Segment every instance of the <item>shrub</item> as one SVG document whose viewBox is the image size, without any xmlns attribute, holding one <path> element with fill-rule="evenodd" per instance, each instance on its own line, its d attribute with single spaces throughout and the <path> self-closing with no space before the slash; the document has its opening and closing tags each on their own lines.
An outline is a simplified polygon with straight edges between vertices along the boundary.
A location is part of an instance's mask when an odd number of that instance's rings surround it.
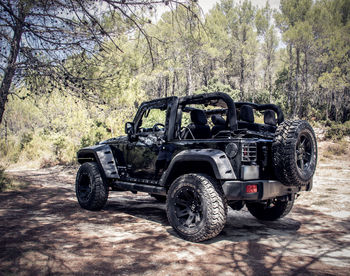
<svg viewBox="0 0 350 276">
<path fill-rule="evenodd" d="M 91 146 L 93 144 L 89 136 L 85 135 L 81 138 L 80 146 L 83 147 Z"/>
<path fill-rule="evenodd" d="M 340 140 L 345 136 L 350 136 L 350 121 L 348 121 L 342 124 L 333 123 L 329 121 L 327 121 L 325 125 L 330 127 L 326 130 L 325 138 L 330 139 L 336 140 Z"/>
<path fill-rule="evenodd" d="M 5 169 L 4 168 L 0 166 L 0 192 L 4 191 L 4 190 L 10 186 L 11 186 L 11 182 L 7 177 L 5 173 Z"/>
<path fill-rule="evenodd" d="M 29 144 L 33 139 L 33 133 L 24 133 L 22 136 L 20 144 L 20 149 L 23 150 L 27 144 Z"/>
<path fill-rule="evenodd" d="M 329 158 L 330 158 L 333 156 L 337 156 L 344 155 L 347 153 L 348 147 L 348 143 L 345 141 L 340 141 L 340 142 L 333 144 L 328 145 L 325 150 L 324 155 L 324 157 Z"/>
<path fill-rule="evenodd" d="M 18 161 L 20 154 L 20 146 L 12 139 L 8 139 L 6 142 L 5 139 L 0 139 L 0 158 L 2 162 L 9 163 L 15 163 Z"/>
<path fill-rule="evenodd" d="M 91 127 L 89 131 L 81 138 L 80 143 L 80 147 L 83 147 L 95 145 L 96 143 L 101 141 L 110 137 L 110 133 L 109 133 L 107 128 L 105 124 L 99 123 L 97 121 L 96 126 Z"/>
<path fill-rule="evenodd" d="M 61 137 L 60 137 L 53 143 L 54 149 L 54 153 L 60 163 L 61 162 L 63 161 L 63 156 L 64 150 L 66 146 L 66 142 L 65 138 Z"/>
<path fill-rule="evenodd" d="M 39 167 L 42 168 L 49 168 L 57 165 L 58 164 L 57 161 L 49 158 L 45 158 L 45 157 L 41 159 Z"/>
</svg>

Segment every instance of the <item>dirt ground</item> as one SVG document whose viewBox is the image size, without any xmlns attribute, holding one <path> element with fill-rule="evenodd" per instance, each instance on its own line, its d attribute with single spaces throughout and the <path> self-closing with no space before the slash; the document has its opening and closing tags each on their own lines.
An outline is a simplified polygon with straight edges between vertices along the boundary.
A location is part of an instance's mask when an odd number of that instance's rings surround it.
<svg viewBox="0 0 350 276">
<path fill-rule="evenodd" d="M 92 212 L 81 209 L 78 205 L 74 192 L 74 181 L 76 169 L 59 167 L 37 170 L 13 170 L 8 173 L 27 185 L 20 190 L 0 193 L 0 274 L 9 275 L 78 274 L 84 275 L 253 275 L 349 275 L 350 262 L 350 161 L 349 157 L 332 160 L 320 158 L 314 182 L 314 189 L 308 193 L 302 193 L 291 212 L 287 217 L 275 222 L 261 222 L 252 217 L 246 210 L 238 211 L 229 210 L 227 224 L 219 236 L 209 241 L 197 244 L 181 240 L 168 224 L 164 204 L 159 203 L 146 194 L 137 194 L 112 192 L 106 206 L 101 212 Z"/>
</svg>

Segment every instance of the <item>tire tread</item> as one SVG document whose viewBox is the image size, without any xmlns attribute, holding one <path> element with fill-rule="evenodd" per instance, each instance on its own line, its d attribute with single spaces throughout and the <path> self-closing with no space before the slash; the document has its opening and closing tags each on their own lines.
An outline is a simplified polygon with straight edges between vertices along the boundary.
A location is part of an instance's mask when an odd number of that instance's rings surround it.
<svg viewBox="0 0 350 276">
<path fill-rule="evenodd" d="M 311 179 L 303 179 L 298 175 L 296 162 L 295 161 L 295 148 L 297 141 L 299 132 L 303 129 L 306 129 L 310 131 L 313 140 L 315 144 L 316 154 L 316 163 L 317 161 L 317 148 L 315 135 L 313 130 L 309 123 L 303 120 L 288 120 L 280 124 L 277 129 L 275 135 L 274 141 L 272 146 L 273 156 L 273 165 L 275 174 L 278 180 L 280 180 L 284 185 L 289 186 L 302 186 L 307 184 Z M 313 171 L 310 178 L 311 178 L 314 172 L 315 168 L 313 168 Z"/>
<path fill-rule="evenodd" d="M 210 239 L 217 236 L 221 232 L 224 227 L 226 222 L 227 212 L 227 202 L 224 194 L 222 189 L 215 180 L 211 177 L 207 175 L 203 174 L 187 174 L 182 176 L 175 180 L 170 188 L 167 203 L 167 213 L 168 219 L 170 223 L 178 234 L 183 238 L 190 241 L 195 242 L 199 242 Z M 173 219 L 172 218 L 173 214 L 169 212 L 168 203 L 171 193 L 174 189 L 177 184 L 181 184 L 183 181 L 200 182 L 202 186 L 200 190 L 205 191 L 203 195 L 205 198 L 205 202 L 207 202 L 207 213 L 208 215 L 206 219 L 205 226 L 196 233 L 192 235 L 189 235 L 178 230 L 175 225 L 172 224 Z"/>
<path fill-rule="evenodd" d="M 107 201 L 109 192 L 108 187 L 102 177 L 98 167 L 97 163 L 93 162 L 87 162 L 82 164 L 77 173 L 76 182 L 76 193 L 80 206 L 85 209 L 93 211 L 97 211 L 102 209 L 105 205 Z M 92 183 L 92 187 L 91 198 L 86 202 L 81 201 L 79 198 L 77 186 L 78 186 L 79 174 L 83 172 L 83 171 L 87 171 L 90 177 L 92 177 L 91 181 Z"/>
</svg>

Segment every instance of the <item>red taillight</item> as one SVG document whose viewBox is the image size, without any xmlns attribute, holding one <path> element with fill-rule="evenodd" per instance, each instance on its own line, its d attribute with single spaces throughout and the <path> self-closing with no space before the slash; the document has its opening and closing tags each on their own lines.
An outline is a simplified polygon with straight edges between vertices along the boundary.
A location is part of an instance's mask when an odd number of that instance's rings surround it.
<svg viewBox="0 0 350 276">
<path fill-rule="evenodd" d="M 256 193 L 257 191 L 257 186 L 256 184 L 252 184 L 250 185 L 246 185 L 246 193 Z"/>
</svg>

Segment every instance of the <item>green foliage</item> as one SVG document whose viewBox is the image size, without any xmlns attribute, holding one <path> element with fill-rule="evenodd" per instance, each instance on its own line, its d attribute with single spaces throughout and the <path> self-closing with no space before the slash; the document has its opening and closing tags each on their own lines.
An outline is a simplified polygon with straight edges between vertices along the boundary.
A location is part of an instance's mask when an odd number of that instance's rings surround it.
<svg viewBox="0 0 350 276">
<path fill-rule="evenodd" d="M 23 133 L 20 143 L 20 149 L 23 150 L 27 144 L 29 144 L 33 139 L 33 133 L 25 133 L 27 132 Z"/>
<path fill-rule="evenodd" d="M 218 78 L 213 78 L 208 81 L 208 85 L 203 87 L 195 92 L 195 94 L 207 93 L 212 92 L 223 92 L 229 94 L 234 100 L 238 100 L 239 98 L 239 90 L 235 90 L 230 87 L 230 85 L 222 83 Z"/>
<path fill-rule="evenodd" d="M 32 100 L 21 101 L 16 98 L 10 99 L 7 110 L 5 114 L 7 121 L 7 142 L 4 138 L 0 139 L 0 155 L 1 163 L 6 164 L 20 163 L 26 166 L 39 167 L 45 167 L 60 164 L 70 164 L 75 162 L 76 152 L 80 147 L 93 145 L 97 142 L 116 136 L 123 134 L 124 130 L 124 123 L 131 120 L 135 112 L 134 100 L 130 102 L 126 101 L 118 108 L 108 105 L 101 106 L 89 103 L 83 100 L 62 94 L 57 91 L 53 91 L 53 93 L 47 97 L 36 97 Z M 0 130 L 0 135 L 5 133 L 4 125 Z M 22 109 L 22 113 L 17 112 L 18 107 Z M 128 98 L 132 95 L 133 91 L 129 91 Z"/>
<path fill-rule="evenodd" d="M 57 156 L 58 161 L 60 161 L 61 162 L 63 158 L 63 152 L 66 147 L 66 139 L 63 137 L 59 137 L 53 144 L 54 148 L 54 152 L 55 156 Z"/>
<path fill-rule="evenodd" d="M 89 131 L 84 134 L 81 139 L 80 143 L 80 147 L 84 147 L 94 145 L 98 142 L 99 142 L 108 137 L 109 135 L 108 129 L 105 124 L 98 121 L 95 121 L 95 123 L 89 130 Z"/>
<path fill-rule="evenodd" d="M 265 104 L 270 103 L 270 99 L 269 101 L 270 96 L 269 91 L 265 90 L 262 90 L 260 91 L 255 95 L 251 99 L 252 102 L 255 102 L 261 104 Z"/>
<path fill-rule="evenodd" d="M 1 163 L 9 164 L 13 163 L 17 163 L 20 153 L 20 145 L 16 143 L 13 139 L 10 140 L 0 139 L 0 159 Z"/>
<path fill-rule="evenodd" d="M 166 110 L 155 109 L 151 109 L 149 112 L 147 117 L 144 116 L 143 118 L 142 125 L 141 127 L 146 128 L 152 128 L 156 123 L 160 123 L 164 125 L 165 125 L 166 115 Z"/>
<path fill-rule="evenodd" d="M 10 186 L 11 186 L 11 180 L 7 177 L 5 173 L 5 169 L 4 168 L 0 166 L 0 192 L 4 191 L 4 190 Z"/>
<path fill-rule="evenodd" d="M 325 137 L 328 139 L 336 140 L 340 140 L 345 136 L 350 136 L 350 121 L 348 121 L 342 124 L 335 123 L 330 121 L 327 121 L 326 124 L 328 127 Z"/>
<path fill-rule="evenodd" d="M 339 124 L 350 119 L 349 69 L 350 35 L 349 0 L 281 0 L 281 10 L 273 11 L 268 3 L 262 8 L 257 8 L 249 1 L 220 0 L 207 14 L 202 15 L 193 4 L 190 11 L 180 4 L 170 12 L 164 12 L 156 23 L 145 25 L 144 31 L 149 35 L 147 39 L 116 11 L 106 12 L 101 20 L 107 30 L 118 29 L 118 35 L 114 37 L 114 41 L 106 40 L 94 52 L 72 53 L 64 62 L 68 77 L 58 79 L 56 86 L 46 77 L 33 76 L 25 80 L 27 87 L 16 86 L 9 100 L 4 117 L 7 123 L 0 126 L 0 161 L 4 164 L 18 163 L 35 166 L 48 166 L 74 163 L 77 149 L 123 134 L 125 122 L 132 121 L 140 102 L 160 97 L 179 96 L 220 91 L 228 94 L 236 101 L 252 101 L 258 103 L 274 103 L 280 106 L 287 117 L 294 116 L 306 118 L 313 121 L 328 120 L 327 138 L 338 139 L 349 134 L 349 123 Z M 152 127 L 156 122 L 164 123 L 163 113 L 150 113 L 145 127 Z M 189 114 L 184 114 L 183 125 L 190 123 Z M 74 76 L 80 76 L 83 81 L 78 83 Z M 282 38 L 278 35 L 277 28 L 282 32 Z M 35 83 L 39 90 L 31 89 Z M 114 43 L 123 51 L 116 50 Z"/>
</svg>

